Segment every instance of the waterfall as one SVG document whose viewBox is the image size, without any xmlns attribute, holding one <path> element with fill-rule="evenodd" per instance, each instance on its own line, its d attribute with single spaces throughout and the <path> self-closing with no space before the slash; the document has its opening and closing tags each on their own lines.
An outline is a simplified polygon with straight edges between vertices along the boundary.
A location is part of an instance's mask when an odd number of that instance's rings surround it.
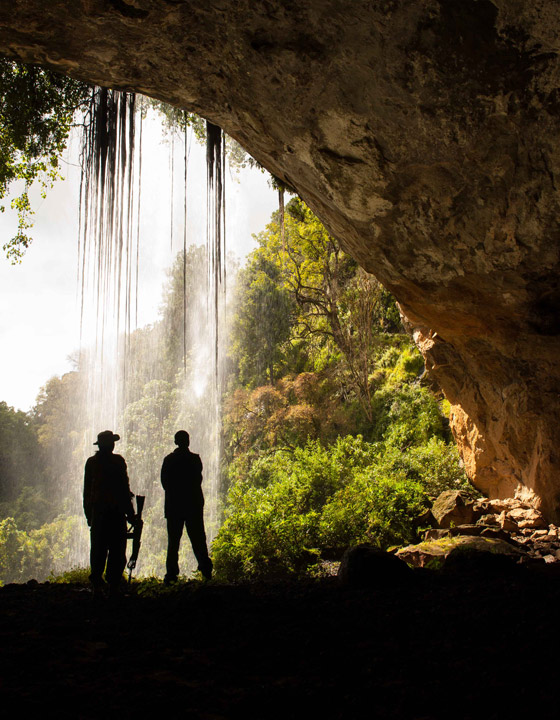
<svg viewBox="0 0 560 720">
<path fill-rule="evenodd" d="M 143 549 L 138 562 L 138 571 L 161 574 L 165 539 L 159 472 L 163 455 L 173 450 L 173 433 L 180 428 L 190 431 L 192 450 L 200 454 L 204 465 L 205 519 L 210 542 L 219 527 L 219 489 L 221 446 L 221 402 L 224 354 L 226 291 L 225 245 L 225 142 L 220 127 L 207 123 L 207 169 L 206 228 L 205 245 L 198 251 L 189 246 L 187 229 L 189 138 L 187 114 L 183 114 L 181 135 L 171 128 L 169 235 L 150 239 L 150 248 L 142 238 L 142 220 L 153 214 L 164 216 L 163 208 L 153 207 L 151 198 L 143 191 L 142 166 L 143 121 L 137 105 L 142 101 L 129 93 L 98 88 L 93 95 L 85 124 L 82 157 L 82 178 L 80 198 L 80 238 L 79 283 L 81 294 L 81 366 L 86 369 L 84 452 L 90 454 L 96 433 L 109 428 L 121 435 L 122 440 L 115 449 L 127 459 L 133 492 L 147 495 Z M 171 379 L 163 374 L 162 363 L 170 358 L 155 357 L 163 345 L 174 346 L 161 322 L 146 330 L 138 327 L 138 307 L 142 292 L 140 260 L 157 251 L 168 254 L 168 266 L 181 263 L 181 325 L 176 342 L 181 357 L 170 356 L 182 378 Z M 175 148 L 183 144 L 182 250 L 173 258 L 174 241 L 178 236 L 174 201 L 181 200 L 176 175 Z M 182 572 L 194 566 L 187 540 L 183 542 Z M 140 396 L 138 376 L 143 376 L 144 394 Z M 146 405 L 152 415 L 145 419 Z M 151 341 L 149 349 L 141 345 Z"/>
</svg>

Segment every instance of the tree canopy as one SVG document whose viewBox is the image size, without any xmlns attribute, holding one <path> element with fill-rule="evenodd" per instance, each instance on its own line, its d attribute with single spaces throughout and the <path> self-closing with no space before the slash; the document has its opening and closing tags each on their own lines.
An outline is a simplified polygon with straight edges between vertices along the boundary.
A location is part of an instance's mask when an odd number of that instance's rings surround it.
<svg viewBox="0 0 560 720">
<path fill-rule="evenodd" d="M 22 181 L 24 189 L 11 202 L 11 206 L 18 212 L 18 226 L 16 235 L 3 245 L 3 249 L 13 262 L 18 262 L 31 242 L 31 238 L 27 232 L 32 226 L 31 216 L 33 212 L 29 199 L 29 188 L 36 180 L 41 184 L 43 195 L 56 179 L 60 177 L 60 156 L 65 148 L 76 111 L 83 105 L 90 96 L 91 88 L 83 83 L 40 67 L 18 63 L 7 59 L 0 59 L 0 201 L 5 200 L 13 184 L 17 181 Z M 0 211 L 4 211 L 6 205 L 0 204 Z"/>
</svg>

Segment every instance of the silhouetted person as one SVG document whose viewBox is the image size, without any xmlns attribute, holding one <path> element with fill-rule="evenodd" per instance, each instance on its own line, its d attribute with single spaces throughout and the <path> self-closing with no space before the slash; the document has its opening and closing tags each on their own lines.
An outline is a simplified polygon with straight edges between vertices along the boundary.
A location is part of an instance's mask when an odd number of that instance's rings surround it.
<svg viewBox="0 0 560 720">
<path fill-rule="evenodd" d="M 202 480 L 202 463 L 199 455 L 192 453 L 189 449 L 190 435 L 182 429 L 175 434 L 174 439 L 177 448 L 164 459 L 161 471 L 161 480 L 165 493 L 165 516 L 167 520 L 168 542 L 165 583 L 168 584 L 175 581 L 179 575 L 178 554 L 184 525 L 185 526 L 198 564 L 198 568 L 207 579 L 211 578 L 213 565 L 208 553 L 203 517 L 204 498 L 201 486 Z"/>
<path fill-rule="evenodd" d="M 86 461 L 84 477 L 84 510 L 90 530 L 90 560 L 91 570 L 90 579 L 94 587 L 94 592 L 101 590 L 104 584 L 103 575 L 106 567 L 105 577 L 111 594 L 117 594 L 126 562 L 127 522 L 135 523 L 135 514 L 132 504 L 126 463 L 123 457 L 113 453 L 115 442 L 121 438 L 110 431 L 105 431 L 98 434 L 97 441 L 93 444 L 98 446 L 98 452 Z"/>
</svg>

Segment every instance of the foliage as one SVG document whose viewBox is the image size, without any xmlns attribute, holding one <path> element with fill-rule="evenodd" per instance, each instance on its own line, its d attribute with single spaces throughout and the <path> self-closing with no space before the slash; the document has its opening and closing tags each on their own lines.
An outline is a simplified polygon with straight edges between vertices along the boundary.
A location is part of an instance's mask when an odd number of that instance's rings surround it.
<svg viewBox="0 0 560 720">
<path fill-rule="evenodd" d="M 15 501 L 24 486 L 30 487 L 43 484 L 45 477 L 43 466 L 44 460 L 37 434 L 38 426 L 32 414 L 16 410 L 5 402 L 0 402 L 0 503 L 11 502 Z"/>
<path fill-rule="evenodd" d="M 38 529 L 42 525 L 52 520 L 56 514 L 57 508 L 55 504 L 45 488 L 41 487 L 24 486 L 20 491 L 15 500 L 11 502 L 0 503 L 0 517 L 12 517 L 15 521 L 20 529 L 25 530 Z"/>
<path fill-rule="evenodd" d="M 363 416 L 363 425 L 371 425 L 373 419 L 372 398 L 377 386 L 376 366 L 377 358 L 394 345 L 395 333 L 401 329 L 394 300 L 371 275 L 364 272 L 340 247 L 303 203 L 297 197 L 288 203 L 283 223 L 277 214 L 264 232 L 256 236 L 259 246 L 250 256 L 238 288 L 237 309 L 232 334 L 232 355 L 239 373 L 238 381 L 246 387 L 253 388 L 267 381 L 271 384 L 283 376 L 309 371 L 328 371 L 340 387 L 339 395 L 356 402 L 355 412 Z"/>
<path fill-rule="evenodd" d="M 169 133 L 184 133 L 188 127 L 192 127 L 196 138 L 200 142 L 206 142 L 206 123 L 204 119 L 195 114 L 173 106 L 156 99 L 146 97 L 142 99 L 141 109 L 144 114 L 149 106 L 158 112 L 162 120 L 162 126 Z"/>
<path fill-rule="evenodd" d="M 327 547 L 342 548 L 364 542 L 386 549 L 391 545 L 405 544 L 414 540 L 419 518 L 427 507 L 427 500 L 425 491 L 421 484 L 395 474 L 384 476 L 374 467 L 369 470 L 357 474 L 350 483 L 340 489 L 332 498 L 325 508 L 321 520 L 321 528 L 322 540 Z"/>
<path fill-rule="evenodd" d="M 174 262 L 168 273 L 167 281 L 162 300 L 158 342 L 159 347 L 163 352 L 163 357 L 159 359 L 159 370 L 169 382 L 174 382 L 176 374 L 184 368 L 184 350 L 187 345 L 187 353 L 197 339 L 200 319 L 206 311 L 207 294 L 207 274 L 205 268 L 206 251 L 204 246 L 190 246 L 185 255 L 182 251 L 178 253 Z M 184 307 L 187 300 L 189 307 Z"/>
<path fill-rule="evenodd" d="M 59 166 L 59 157 L 65 148 L 75 112 L 89 96 L 90 88 L 82 83 L 37 66 L 25 65 L 8 59 L 0 59 L 0 200 L 5 198 L 14 181 L 23 181 L 24 189 L 10 204 L 18 213 L 18 229 L 16 235 L 2 247 L 12 262 L 19 262 L 31 240 L 27 232 L 32 226 L 31 217 L 33 213 L 29 199 L 29 188 L 37 179 L 42 187 L 42 197 L 55 180 L 60 177 Z M 0 211 L 4 211 L 5 206 L 0 204 Z"/>
<path fill-rule="evenodd" d="M 31 578 L 44 581 L 50 573 L 58 573 L 71 566 L 72 553 L 77 543 L 85 542 L 85 524 L 80 516 L 61 516 L 37 529 L 27 532 L 19 529 L 14 519 L 9 517 L 0 521 L 0 584 L 25 581 Z"/>
<path fill-rule="evenodd" d="M 89 584 L 90 567 L 74 567 L 69 570 L 66 570 L 58 574 L 51 573 L 48 578 L 48 582 L 59 584 L 77 584 L 84 585 Z"/>
<path fill-rule="evenodd" d="M 289 338 L 292 317 L 294 310 L 293 300 L 281 281 L 280 271 L 277 265 L 262 254 L 255 254 L 249 261 L 247 267 L 239 273 L 240 300 L 237 313 L 234 319 L 232 334 L 233 339 L 232 348 L 239 370 L 241 381 L 249 385 L 254 384 L 274 383 L 277 373 L 281 373 L 286 361 L 283 345 Z"/>
<path fill-rule="evenodd" d="M 385 548 L 397 542 L 407 542 L 413 539 L 416 527 L 415 520 L 425 509 L 427 501 L 425 490 L 420 483 L 408 479 L 404 472 L 390 474 L 376 469 L 380 459 L 379 446 L 365 442 L 361 437 L 346 436 L 327 448 L 317 441 L 310 441 L 303 447 L 296 448 L 293 453 L 281 452 L 262 457 L 250 466 L 246 474 L 239 475 L 233 466 L 234 480 L 229 493 L 227 517 L 213 545 L 213 555 L 217 572 L 228 579 L 241 575 L 257 577 L 279 572 L 297 574 L 305 571 L 332 547 L 342 549 L 351 543 L 370 542 Z"/>
<path fill-rule="evenodd" d="M 396 303 L 375 279 L 357 266 L 298 199 L 288 203 L 283 226 L 278 214 L 258 239 L 258 245 L 239 274 L 223 409 L 223 462 L 225 519 L 212 548 L 217 573 L 227 579 L 315 573 L 322 558 L 339 557 L 346 545 L 365 542 L 384 548 L 416 539 L 419 517 L 431 499 L 444 489 L 469 487 L 441 409 L 446 406 L 422 385 L 423 360 L 408 336 L 403 333 Z M 87 547 L 86 528 L 79 508 L 84 449 L 92 444 L 87 419 L 81 409 L 85 399 L 87 355 L 84 351 L 73 372 L 50 380 L 41 391 L 33 414 L 20 414 L 0 403 L 0 581 L 7 583 L 64 571 L 75 562 L 68 549 L 78 541 Z M 177 427 L 204 427 L 205 395 L 197 396 L 196 345 L 200 315 L 205 312 L 204 248 L 189 248 L 185 257 L 181 253 L 170 270 L 158 322 L 134 332 L 129 339 L 129 369 L 119 431 L 124 436 L 119 450 L 127 459 L 132 490 L 146 495 L 144 534 L 137 572 L 156 577 L 164 573 L 166 534 L 159 471 Z M 186 542 L 182 544 L 181 568 L 194 563 Z M 145 593 L 163 592 L 158 581 L 148 581 Z M 42 472 L 24 474 L 31 467 L 42 467 Z"/>
<path fill-rule="evenodd" d="M 238 308 L 233 339 L 234 378 L 224 404 L 224 427 L 229 487 L 226 503 L 226 519 L 212 547 L 217 572 L 227 578 L 310 573 L 322 557 L 340 556 L 346 545 L 367 542 L 383 548 L 415 539 L 419 520 L 432 498 L 444 489 L 469 487 L 450 437 L 449 425 L 436 398 L 420 381 L 424 368 L 420 354 L 402 330 L 398 308 L 387 291 L 346 256 L 305 205 L 296 199 L 289 202 L 283 228 L 277 217 L 257 239 L 260 246 L 252 253 L 238 290 Z M 268 319 L 252 307 L 253 284 L 260 270 L 265 267 L 269 300 L 283 293 L 291 302 L 291 311 L 269 347 L 258 335 Z M 274 358 L 272 369 L 262 372 L 264 351 Z"/>
<path fill-rule="evenodd" d="M 192 128 L 197 141 L 202 144 L 206 143 L 207 133 L 207 123 L 202 117 L 158 100 L 146 97 L 142 99 L 142 110 L 144 114 L 149 106 L 155 109 L 161 116 L 164 128 L 170 136 L 184 134 L 188 127 Z M 230 168 L 237 171 L 249 166 L 259 167 L 262 171 L 266 171 L 242 147 L 236 140 L 225 134 L 225 148 Z"/>
<path fill-rule="evenodd" d="M 83 374 L 74 370 L 59 377 L 52 377 L 39 392 L 33 414 L 34 421 L 37 426 L 37 437 L 41 448 L 45 474 L 51 500 L 58 503 L 60 512 L 64 503 L 69 503 L 70 511 L 77 512 L 81 507 L 81 489 L 76 484 L 76 478 L 83 477 L 83 455 L 84 447 L 91 447 L 90 431 L 87 423 L 86 408 L 86 396 L 87 386 Z"/>
</svg>

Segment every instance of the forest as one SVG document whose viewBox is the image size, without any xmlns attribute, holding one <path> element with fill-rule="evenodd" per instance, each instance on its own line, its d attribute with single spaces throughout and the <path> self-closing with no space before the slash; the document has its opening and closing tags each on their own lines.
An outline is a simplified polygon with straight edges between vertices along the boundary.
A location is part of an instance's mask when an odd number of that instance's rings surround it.
<svg viewBox="0 0 560 720">
<path fill-rule="evenodd" d="M 398 309 L 391 295 L 346 254 L 297 196 L 256 236 L 257 247 L 237 270 L 231 304 L 225 375 L 221 403 L 221 447 L 217 511 L 207 522 L 217 577 L 226 580 L 284 576 L 321 575 L 327 561 L 339 559 L 347 546 L 365 542 L 386 549 L 415 540 L 431 500 L 445 488 L 470 489 L 449 431 L 447 402 L 425 381 L 422 358 L 401 324 Z M 61 377 L 54 377 L 42 388 L 32 412 L 24 413 L 0 403 L 0 580 L 4 583 L 47 578 L 71 569 L 87 547 L 87 532 L 80 498 L 84 446 L 92 442 L 84 423 L 88 365 L 86 352 L 75 358 L 75 369 Z M 202 313 L 197 288 L 205 248 L 193 246 L 169 270 L 158 322 L 132 333 L 119 451 L 126 458 L 133 491 L 147 495 L 145 534 L 139 566 L 143 575 L 163 575 L 165 535 L 159 468 L 176 427 L 200 424 L 203 411 L 190 396 L 184 375 L 195 371 L 196 346 L 183 358 L 183 270 L 186 266 L 190 323 Z"/>
</svg>

